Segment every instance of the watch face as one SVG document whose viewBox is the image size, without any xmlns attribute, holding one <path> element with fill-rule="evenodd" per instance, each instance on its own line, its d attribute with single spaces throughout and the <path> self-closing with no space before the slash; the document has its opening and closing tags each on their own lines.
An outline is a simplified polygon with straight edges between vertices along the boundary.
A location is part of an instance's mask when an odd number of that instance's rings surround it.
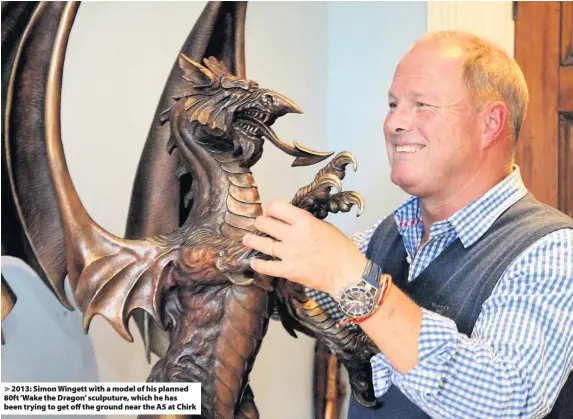
<svg viewBox="0 0 573 419">
<path fill-rule="evenodd" d="M 357 286 L 353 286 L 346 289 L 341 296 L 339 305 L 344 313 L 349 317 L 360 317 L 370 313 L 374 305 L 374 296 L 369 291 L 362 287 Z"/>
</svg>

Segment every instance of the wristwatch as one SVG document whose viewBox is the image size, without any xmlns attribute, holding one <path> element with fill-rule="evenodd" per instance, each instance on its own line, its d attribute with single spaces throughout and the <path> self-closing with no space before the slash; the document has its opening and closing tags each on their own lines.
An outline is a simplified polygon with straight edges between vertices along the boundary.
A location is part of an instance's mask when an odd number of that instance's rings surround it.
<svg viewBox="0 0 573 419">
<path fill-rule="evenodd" d="M 343 290 L 339 302 L 340 309 L 347 317 L 351 319 L 362 317 L 371 313 L 374 309 L 376 292 L 377 292 L 382 271 L 378 265 L 369 259 L 362 275 L 360 282 L 354 285 L 350 285 Z"/>
</svg>

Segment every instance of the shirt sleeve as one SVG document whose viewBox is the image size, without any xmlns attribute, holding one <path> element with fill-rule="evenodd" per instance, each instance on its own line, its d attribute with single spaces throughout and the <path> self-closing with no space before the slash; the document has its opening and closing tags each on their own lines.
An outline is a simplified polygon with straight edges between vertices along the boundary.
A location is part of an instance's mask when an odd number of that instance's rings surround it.
<svg viewBox="0 0 573 419">
<path fill-rule="evenodd" d="M 375 392 L 379 398 L 393 383 L 413 402 L 431 416 L 442 418 L 494 418 L 503 417 L 536 418 L 545 416 L 552 408 L 562 387 L 573 368 L 573 229 L 562 229 L 548 235 L 531 246 L 515 261 L 510 265 L 485 303 L 473 331 L 471 338 L 460 333 L 452 320 L 424 309 L 418 346 L 420 362 L 406 374 L 402 374 L 393 368 L 382 352 L 371 359 Z"/>
</svg>

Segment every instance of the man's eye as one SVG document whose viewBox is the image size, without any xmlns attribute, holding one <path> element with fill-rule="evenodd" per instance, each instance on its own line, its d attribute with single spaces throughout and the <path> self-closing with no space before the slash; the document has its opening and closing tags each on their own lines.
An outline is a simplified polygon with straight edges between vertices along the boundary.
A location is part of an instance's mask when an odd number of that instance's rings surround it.
<svg viewBox="0 0 573 419">
<path fill-rule="evenodd" d="M 418 102 L 417 101 L 416 106 L 421 108 L 422 107 L 428 107 L 431 105 L 422 102 Z"/>
<path fill-rule="evenodd" d="M 393 103 L 389 103 L 389 105 L 388 105 L 390 109 L 395 109 L 397 106 L 397 104 L 392 102 Z"/>
</svg>

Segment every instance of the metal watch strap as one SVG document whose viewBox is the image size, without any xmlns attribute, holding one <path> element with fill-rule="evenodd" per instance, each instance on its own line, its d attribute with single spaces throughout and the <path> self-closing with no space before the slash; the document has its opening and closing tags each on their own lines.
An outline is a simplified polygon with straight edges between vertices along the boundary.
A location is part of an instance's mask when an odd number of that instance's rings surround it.
<svg viewBox="0 0 573 419">
<path fill-rule="evenodd" d="M 367 264 L 362 275 L 362 279 L 377 290 L 380 285 L 379 282 L 381 277 L 382 271 L 381 267 L 373 261 L 369 260 Z"/>
</svg>

